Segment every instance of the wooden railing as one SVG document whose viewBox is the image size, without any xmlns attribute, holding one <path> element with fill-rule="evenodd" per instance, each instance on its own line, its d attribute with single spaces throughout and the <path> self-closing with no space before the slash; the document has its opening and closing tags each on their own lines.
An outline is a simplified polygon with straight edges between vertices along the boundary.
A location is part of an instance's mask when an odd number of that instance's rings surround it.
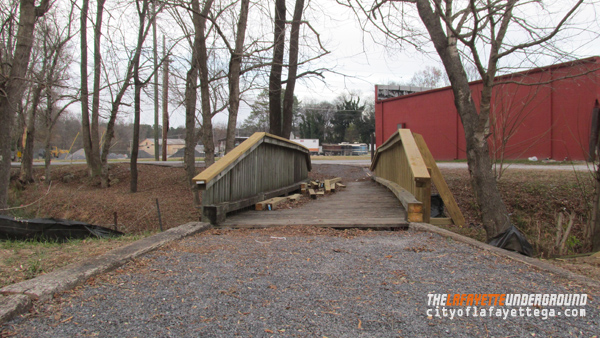
<svg viewBox="0 0 600 338">
<path fill-rule="evenodd" d="M 396 195 L 407 211 L 408 222 L 426 222 L 438 225 L 451 224 L 461 226 L 465 225 L 465 220 L 455 200 L 422 136 L 407 129 L 400 129 L 378 148 L 371 165 L 371 169 L 376 175 L 375 180 L 386 186 Z M 449 217 L 431 218 L 431 185 L 432 181 L 443 201 Z"/>
<path fill-rule="evenodd" d="M 254 134 L 222 158 L 206 169 L 193 179 L 202 193 L 202 215 L 203 221 L 210 221 L 213 225 L 224 221 L 227 213 L 247 207 L 269 198 L 280 196 L 299 189 L 300 183 L 306 180 L 311 169 L 310 153 L 308 149 L 298 144 L 277 136 L 262 132 Z"/>
<path fill-rule="evenodd" d="M 407 129 L 400 129 L 377 149 L 371 167 L 376 176 L 376 181 L 387 186 L 393 192 L 394 192 L 407 211 L 407 217 L 409 222 L 429 222 L 430 216 L 431 192 L 431 178 L 411 131 Z"/>
</svg>

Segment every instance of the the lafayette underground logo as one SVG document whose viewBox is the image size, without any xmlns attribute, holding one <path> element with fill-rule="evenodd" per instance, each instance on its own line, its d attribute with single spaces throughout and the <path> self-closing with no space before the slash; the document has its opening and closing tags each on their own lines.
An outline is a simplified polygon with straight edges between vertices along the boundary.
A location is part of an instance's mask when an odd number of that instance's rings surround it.
<svg viewBox="0 0 600 338">
<path fill-rule="evenodd" d="M 506 319 L 510 317 L 534 317 L 544 319 L 555 317 L 585 317 L 588 294 L 441 294 L 429 293 L 427 297 L 427 307 L 426 314 L 429 319 L 438 318 L 475 317 L 492 317 Z"/>
</svg>

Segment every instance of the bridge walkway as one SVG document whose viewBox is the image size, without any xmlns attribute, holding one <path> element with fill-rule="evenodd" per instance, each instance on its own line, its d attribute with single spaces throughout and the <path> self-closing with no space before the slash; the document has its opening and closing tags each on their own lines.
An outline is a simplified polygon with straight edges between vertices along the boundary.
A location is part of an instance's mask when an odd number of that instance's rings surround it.
<svg viewBox="0 0 600 338">
<path fill-rule="evenodd" d="M 229 216 L 220 225 L 224 227 L 243 228 L 259 228 L 292 225 L 309 225 L 338 228 L 407 228 L 408 224 L 405 210 L 394 194 L 386 188 L 370 180 L 359 181 L 346 183 L 346 188 L 310 201 L 302 205 L 289 209 L 279 209 L 271 211 L 242 211 L 237 214 Z"/>
</svg>

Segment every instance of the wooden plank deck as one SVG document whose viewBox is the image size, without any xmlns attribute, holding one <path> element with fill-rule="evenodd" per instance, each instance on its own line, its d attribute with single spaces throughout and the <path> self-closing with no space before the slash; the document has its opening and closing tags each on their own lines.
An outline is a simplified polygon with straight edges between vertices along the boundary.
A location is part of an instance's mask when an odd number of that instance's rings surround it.
<svg viewBox="0 0 600 338">
<path fill-rule="evenodd" d="M 243 228 L 259 228 L 292 225 L 309 225 L 339 228 L 407 228 L 406 212 L 394 194 L 386 188 L 371 181 L 362 181 L 360 182 L 349 182 L 346 188 L 338 190 L 330 195 L 313 200 L 292 209 L 285 209 L 270 211 L 245 211 L 230 216 L 220 225 L 224 227 Z"/>
</svg>

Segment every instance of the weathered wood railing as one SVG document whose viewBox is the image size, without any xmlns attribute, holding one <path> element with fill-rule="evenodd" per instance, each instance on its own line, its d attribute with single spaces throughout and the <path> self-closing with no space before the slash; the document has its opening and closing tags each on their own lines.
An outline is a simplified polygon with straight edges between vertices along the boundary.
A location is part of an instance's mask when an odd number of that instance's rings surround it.
<svg viewBox="0 0 600 338">
<path fill-rule="evenodd" d="M 211 166 L 207 168 L 193 179 L 202 193 L 202 215 L 203 221 L 209 221 L 213 224 L 217 224 L 225 220 L 226 213 L 248 207 L 266 199 L 282 195 L 299 189 L 300 183 L 308 178 L 308 173 L 311 169 L 311 164 L 309 150 L 298 144 L 277 136 L 262 132 L 253 135 Z"/>
<path fill-rule="evenodd" d="M 431 178 L 411 131 L 407 129 L 400 129 L 395 133 L 389 139 L 378 148 L 372 162 L 371 169 L 376 175 L 375 180 L 384 185 L 394 192 L 407 211 L 407 217 L 409 222 L 429 222 L 430 217 L 431 193 Z"/>
</svg>

